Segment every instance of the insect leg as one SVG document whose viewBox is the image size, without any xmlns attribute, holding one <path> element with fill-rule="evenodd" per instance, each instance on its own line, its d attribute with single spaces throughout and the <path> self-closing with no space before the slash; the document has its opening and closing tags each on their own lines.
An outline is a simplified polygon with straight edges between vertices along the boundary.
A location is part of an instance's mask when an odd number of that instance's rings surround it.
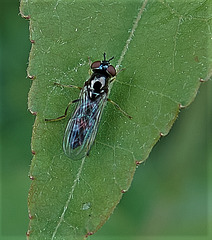
<svg viewBox="0 0 212 240">
<path fill-rule="evenodd" d="M 46 122 L 52 122 L 61 120 L 65 118 L 66 118 L 68 110 L 68 109 L 72 103 L 76 103 L 76 102 L 80 101 L 80 99 L 76 99 L 76 100 L 71 101 L 68 105 L 65 111 L 64 115 L 61 116 L 57 118 L 53 119 L 45 119 Z"/>
<path fill-rule="evenodd" d="M 116 74 L 117 75 L 122 71 L 123 71 L 127 68 L 121 68 L 123 69 L 119 69 Z"/>
<path fill-rule="evenodd" d="M 54 85 L 60 86 L 66 88 L 76 88 L 80 90 L 83 88 L 73 85 L 65 85 L 58 83 L 54 83 Z"/>
<path fill-rule="evenodd" d="M 89 71 L 89 75 L 91 76 L 92 75 L 92 71 L 90 67 L 91 67 L 92 62 L 90 58 L 91 57 L 88 57 Z"/>
<path fill-rule="evenodd" d="M 110 83 L 114 82 L 116 80 L 116 76 L 115 76 L 110 79 Z"/>
<path fill-rule="evenodd" d="M 92 63 L 92 62 L 89 56 L 88 59 L 88 63 L 90 67 Z"/>
<path fill-rule="evenodd" d="M 132 117 L 123 110 L 121 109 L 119 105 L 110 99 L 108 97 L 107 101 L 111 103 L 120 111 L 127 117 L 130 119 L 132 119 Z"/>
<path fill-rule="evenodd" d="M 110 79 L 110 83 L 114 82 L 116 79 L 116 77 L 120 72 L 125 70 L 127 68 L 123 68 L 119 70 L 118 70 L 116 74 L 116 76 L 115 76 Z"/>
</svg>

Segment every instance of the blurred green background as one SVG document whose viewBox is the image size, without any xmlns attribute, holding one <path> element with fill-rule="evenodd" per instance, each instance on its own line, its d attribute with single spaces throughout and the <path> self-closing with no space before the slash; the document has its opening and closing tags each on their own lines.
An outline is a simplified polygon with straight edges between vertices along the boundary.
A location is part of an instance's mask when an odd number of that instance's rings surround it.
<svg viewBox="0 0 212 240">
<path fill-rule="evenodd" d="M 161 139 L 154 148 L 146 162 L 137 169 L 131 188 L 125 195 L 109 220 L 91 239 L 109 240 L 136 239 L 195 239 L 211 239 L 212 235 L 211 231 L 212 219 L 210 175 L 212 169 L 210 161 L 211 155 L 211 115 L 212 99 L 211 95 L 212 85 L 211 81 L 202 85 L 194 102 L 187 108 L 182 110 L 169 135 Z M 34 118 L 27 110 L 27 96 L 31 83 L 26 77 L 26 71 L 29 52 L 31 44 L 29 40 L 28 21 L 20 17 L 19 10 L 19 1 L 11 0 L 1 1 L 0 12 L 0 113 L 1 130 L 0 135 L 0 210 L 0 239 L 24 239 L 28 227 L 27 196 L 30 183 L 28 176 L 29 165 L 32 157 L 30 148 L 31 134 Z"/>
</svg>

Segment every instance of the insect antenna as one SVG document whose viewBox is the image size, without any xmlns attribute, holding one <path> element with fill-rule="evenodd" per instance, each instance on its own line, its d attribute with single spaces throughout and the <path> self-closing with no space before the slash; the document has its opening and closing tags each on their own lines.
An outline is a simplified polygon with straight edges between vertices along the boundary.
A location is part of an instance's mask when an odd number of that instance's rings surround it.
<svg viewBox="0 0 212 240">
<path fill-rule="evenodd" d="M 102 61 L 106 61 L 106 53 L 104 51 L 103 57 L 104 55 L 104 60 Z"/>
<path fill-rule="evenodd" d="M 112 57 L 107 61 L 110 62 L 113 58 L 114 60 L 114 56 Z"/>
<path fill-rule="evenodd" d="M 103 62 L 110 62 L 113 58 L 114 60 L 114 56 L 112 57 L 108 60 L 106 60 L 106 53 L 104 51 L 104 55 L 103 53 L 104 58 Z"/>
</svg>

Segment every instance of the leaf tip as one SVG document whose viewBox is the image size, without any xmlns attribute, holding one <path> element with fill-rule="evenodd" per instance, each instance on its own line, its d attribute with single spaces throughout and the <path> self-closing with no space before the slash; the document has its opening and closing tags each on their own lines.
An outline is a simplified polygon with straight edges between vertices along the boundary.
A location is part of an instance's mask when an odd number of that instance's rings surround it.
<svg viewBox="0 0 212 240">
<path fill-rule="evenodd" d="M 32 80 L 34 80 L 36 77 L 33 75 L 28 75 L 27 77 Z"/>
<path fill-rule="evenodd" d="M 36 178 L 35 177 L 30 175 L 29 178 L 31 180 L 35 180 Z"/>
<path fill-rule="evenodd" d="M 186 107 L 187 106 L 185 106 L 181 104 L 179 104 L 179 109 L 182 109 Z"/>
<path fill-rule="evenodd" d="M 204 82 L 208 81 L 202 78 L 201 78 L 199 79 L 201 83 Z"/>
<path fill-rule="evenodd" d="M 29 217 L 30 220 L 34 219 L 34 215 L 33 217 L 29 212 L 28 218 Z"/>
<path fill-rule="evenodd" d="M 138 166 L 140 165 L 142 161 L 138 161 L 136 159 L 135 163 L 137 167 Z"/>
<path fill-rule="evenodd" d="M 31 150 L 31 153 L 34 155 L 37 153 L 33 150 Z"/>
<path fill-rule="evenodd" d="M 31 114 L 36 116 L 37 114 L 37 112 L 35 112 L 30 109 L 29 110 Z"/>
<path fill-rule="evenodd" d="M 25 15 L 21 12 L 23 11 L 20 11 L 21 17 L 28 20 L 31 18 L 30 15 Z"/>
<path fill-rule="evenodd" d="M 138 166 L 146 160 L 136 160 L 135 162 L 136 166 Z"/>
<path fill-rule="evenodd" d="M 164 137 L 166 135 L 164 133 L 160 132 L 160 137 Z"/>
<path fill-rule="evenodd" d="M 29 239 L 30 233 L 30 231 L 28 229 L 26 233 L 27 239 Z"/>
<path fill-rule="evenodd" d="M 86 238 L 94 234 L 94 232 L 88 232 L 85 236 Z"/>
</svg>

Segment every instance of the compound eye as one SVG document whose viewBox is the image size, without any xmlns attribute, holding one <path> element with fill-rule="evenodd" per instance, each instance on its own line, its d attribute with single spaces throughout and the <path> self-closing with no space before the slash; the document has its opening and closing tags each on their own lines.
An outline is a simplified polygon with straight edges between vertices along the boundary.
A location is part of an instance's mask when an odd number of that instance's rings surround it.
<svg viewBox="0 0 212 240">
<path fill-rule="evenodd" d="M 111 65 L 109 67 L 108 65 L 107 72 L 113 77 L 116 75 L 116 71 L 114 67 Z"/>
<path fill-rule="evenodd" d="M 98 69 L 100 67 L 101 63 L 101 61 L 96 61 L 91 64 L 91 69 Z"/>
</svg>

